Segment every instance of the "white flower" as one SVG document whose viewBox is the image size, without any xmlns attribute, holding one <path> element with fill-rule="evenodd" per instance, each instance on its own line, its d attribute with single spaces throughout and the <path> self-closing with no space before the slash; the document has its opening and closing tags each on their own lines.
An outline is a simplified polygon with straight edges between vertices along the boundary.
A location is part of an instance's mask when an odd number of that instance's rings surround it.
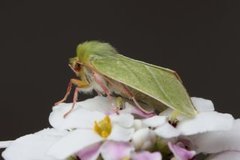
<svg viewBox="0 0 240 160">
<path fill-rule="evenodd" d="M 1 147 L 8 147 L 3 153 L 3 157 L 8 160 L 23 159 L 21 160 L 43 159 L 56 160 L 65 159 L 77 153 L 82 150 L 90 148 L 93 146 L 101 146 L 102 143 L 111 140 L 125 142 L 129 141 L 134 131 L 133 125 L 134 123 L 134 119 L 132 115 L 126 113 L 118 115 L 115 114 L 107 115 L 107 113 L 114 113 L 112 110 L 112 105 L 107 98 L 97 96 L 97 97 L 85 101 L 79 102 L 73 112 L 71 112 L 65 119 L 63 116 L 70 108 L 73 104 L 65 104 L 63 103 L 58 106 L 55 106 L 49 118 L 50 124 L 55 128 L 45 130 L 32 134 L 24 136 L 14 141 L 4 142 L 0 143 Z"/>
<path fill-rule="evenodd" d="M 209 159 L 223 159 L 219 157 L 227 157 L 232 156 L 239 155 L 240 149 L 240 119 L 234 120 L 230 114 L 224 114 L 214 111 L 213 112 L 214 108 L 209 100 L 204 101 L 204 99 L 197 99 L 195 98 L 193 102 L 196 102 L 195 106 L 198 105 L 197 108 L 200 112 L 194 119 L 181 122 L 177 127 L 178 131 L 179 129 L 183 135 L 188 136 L 187 138 L 191 141 L 192 148 L 198 153 L 202 153 L 213 154 Z M 235 158 L 228 158 L 231 159 Z"/>
<path fill-rule="evenodd" d="M 121 115 L 114 114 L 106 115 L 106 108 L 110 105 L 112 109 L 111 103 L 104 103 L 103 110 L 99 109 L 96 111 L 92 108 L 101 108 L 100 104 L 105 100 L 99 97 L 98 97 L 81 102 L 79 102 L 74 111 L 65 118 L 63 116 L 70 108 L 72 104 L 63 104 L 54 107 L 49 119 L 50 122 L 53 127 L 59 129 L 74 129 L 68 135 L 64 137 L 52 146 L 48 153 L 53 156 L 57 158 L 62 159 L 66 158 L 84 149 L 89 146 L 98 144 L 108 140 L 126 142 L 130 140 L 134 130 L 133 126 L 134 120 L 133 116 L 129 114 L 119 114 Z M 90 101 L 90 103 L 86 102 Z"/>
<path fill-rule="evenodd" d="M 239 149 L 240 147 L 239 143 L 237 139 L 240 139 L 239 133 L 240 129 L 240 125 L 233 119 L 232 115 L 228 114 L 219 113 L 215 111 L 213 105 L 211 101 L 200 98 L 193 98 L 193 102 L 197 109 L 199 113 L 197 116 L 192 119 L 184 119 L 177 125 L 176 129 L 179 130 L 183 138 L 190 140 L 190 144 L 187 145 L 189 150 L 187 151 L 185 148 L 185 155 L 190 155 L 195 153 L 190 150 L 195 150 L 198 153 L 214 153 L 231 149 Z M 235 139 L 235 144 L 233 140 L 233 139 Z M 184 150 L 184 147 L 181 149 Z"/>
<path fill-rule="evenodd" d="M 221 133 L 224 132 L 226 136 L 226 133 L 231 132 L 230 130 L 233 126 L 234 120 L 230 114 L 225 114 L 214 111 L 214 107 L 211 101 L 200 98 L 192 98 L 194 105 L 199 113 L 193 118 L 180 117 L 180 121 L 178 122 L 176 127 L 172 126 L 168 121 L 167 117 L 171 114 L 171 109 L 169 109 L 163 113 L 158 116 L 156 116 L 143 120 L 143 124 L 153 129 L 155 134 L 161 138 L 167 139 L 172 143 L 169 143 L 169 147 L 173 152 L 177 158 L 185 160 L 188 156 L 190 157 L 195 155 L 195 152 L 191 150 L 197 150 L 199 153 L 207 150 L 209 154 L 211 150 L 219 148 L 220 147 L 213 146 L 217 144 L 215 143 L 208 144 L 212 140 L 208 140 L 204 135 L 210 136 L 212 134 L 217 137 L 215 133 Z M 181 146 L 177 145 L 183 139 L 189 139 L 192 143 L 191 145 L 192 149 L 188 150 Z M 234 143 L 228 145 L 233 147 Z M 223 143 L 219 146 L 223 147 Z M 212 142 L 215 139 L 213 137 Z M 228 140 L 229 143 L 232 142 Z M 180 155 L 176 155 L 179 153 Z M 186 146 L 190 147 L 189 145 Z M 233 137 L 235 136 L 230 136 Z"/>
<path fill-rule="evenodd" d="M 150 127 L 155 128 L 155 133 L 159 136 L 163 138 L 170 138 L 177 137 L 181 135 L 187 136 L 206 132 L 212 131 L 227 130 L 231 129 L 233 122 L 233 117 L 229 114 L 224 114 L 213 111 L 214 109 L 212 102 L 210 100 L 206 100 L 202 98 L 194 98 L 196 97 L 192 98 L 194 105 L 198 111 L 199 112 L 195 117 L 190 119 L 183 117 L 180 116 L 180 120 L 181 119 L 178 123 L 176 127 L 173 127 L 170 123 L 169 125 L 167 117 L 171 114 L 171 109 L 169 109 L 158 116 L 154 116 L 146 119 L 142 122 L 146 125 Z"/>
<path fill-rule="evenodd" d="M 198 134 L 213 131 L 220 131 L 227 130 L 231 129 L 234 121 L 234 118 L 229 114 L 225 114 L 214 111 L 213 110 L 214 108 L 211 101 L 202 99 L 203 98 L 193 98 L 194 107 L 195 106 L 199 113 L 193 118 L 189 119 L 190 118 L 182 118 L 182 120 L 178 122 L 178 123 L 175 129 L 173 126 L 170 126 L 166 119 L 166 117 L 164 121 L 164 116 L 158 116 L 158 118 L 162 120 L 156 120 L 157 118 L 153 117 L 146 120 L 148 123 L 144 123 L 150 126 L 151 123 L 151 125 L 156 127 L 156 133 L 160 136 L 164 138 L 166 138 L 176 137 L 180 135 L 186 136 Z M 163 135 L 165 131 L 168 131 L 169 136 L 167 137 L 167 134 Z"/>
</svg>

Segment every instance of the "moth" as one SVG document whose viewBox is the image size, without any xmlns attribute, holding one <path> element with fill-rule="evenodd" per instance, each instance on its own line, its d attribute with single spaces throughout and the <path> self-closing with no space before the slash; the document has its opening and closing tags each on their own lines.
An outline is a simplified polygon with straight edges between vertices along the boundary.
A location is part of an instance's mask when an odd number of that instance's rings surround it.
<svg viewBox="0 0 240 160">
<path fill-rule="evenodd" d="M 112 95 L 122 97 L 131 101 L 145 113 L 150 113 L 149 108 L 153 108 L 159 111 L 162 111 L 169 107 L 177 113 L 189 117 L 196 115 L 196 110 L 180 78 L 175 71 L 141 61 L 130 58 L 118 53 L 116 49 L 109 44 L 104 42 L 94 41 L 87 41 L 78 45 L 76 57 L 70 58 L 69 65 L 76 75 L 78 77 L 70 80 L 66 93 L 63 99 L 56 103 L 58 104 L 65 101 L 70 93 L 73 85 L 76 85 L 73 98 L 73 105 L 70 111 L 65 114 L 66 116 L 72 111 L 77 100 L 79 92 L 89 93 L 94 90 L 101 95 L 105 95 L 111 99 Z"/>
</svg>

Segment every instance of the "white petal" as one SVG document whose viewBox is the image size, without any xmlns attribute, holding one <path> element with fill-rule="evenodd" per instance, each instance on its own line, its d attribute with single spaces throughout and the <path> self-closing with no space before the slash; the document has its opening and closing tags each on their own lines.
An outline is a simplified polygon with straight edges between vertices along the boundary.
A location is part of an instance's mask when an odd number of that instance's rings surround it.
<svg viewBox="0 0 240 160">
<path fill-rule="evenodd" d="M 75 109 L 65 118 L 64 119 L 64 114 L 68 112 L 72 106 L 72 103 L 67 104 L 63 103 L 59 105 L 54 107 L 52 112 L 49 117 L 49 121 L 51 125 L 55 128 L 62 130 L 64 129 L 83 128 L 90 128 L 94 125 L 94 121 L 98 121 L 102 119 L 105 115 L 103 113 L 95 111 L 91 111 L 81 108 L 81 106 L 75 106 Z"/>
<path fill-rule="evenodd" d="M 210 111 L 214 111 L 214 106 L 211 100 L 203 99 L 205 98 L 192 97 L 191 99 L 194 105 L 197 110 L 197 111 L 202 112 Z"/>
<path fill-rule="evenodd" d="M 152 147 L 153 144 L 156 139 L 156 137 L 152 132 L 151 130 L 147 128 L 142 128 L 144 129 L 140 129 L 135 132 L 132 137 L 132 143 L 137 150 L 141 150 L 148 149 L 151 147 Z"/>
<path fill-rule="evenodd" d="M 144 127 L 148 127 L 146 126 L 144 126 L 144 123 L 143 125 L 142 120 L 136 119 L 134 121 L 133 128 L 136 130 L 140 129 Z"/>
<path fill-rule="evenodd" d="M 178 130 L 168 123 L 165 123 L 165 124 L 161 126 L 156 129 L 155 130 L 154 132 L 159 136 L 163 138 L 167 138 L 165 139 L 176 137 L 180 135 L 180 132 Z"/>
<path fill-rule="evenodd" d="M 74 154 L 88 146 L 99 142 L 103 139 L 92 130 L 84 129 L 78 129 L 74 131 L 73 131 L 66 136 L 64 137 L 51 147 L 49 151 L 48 150 L 48 154 L 53 156 L 59 159 L 64 159 Z"/>
<path fill-rule="evenodd" d="M 216 112 L 203 112 L 198 114 L 192 119 L 190 119 L 182 121 L 177 125 L 177 129 L 184 135 L 191 135 L 199 133 L 210 131 L 229 130 L 232 126 L 234 120 L 231 114 L 224 114 Z"/>
<path fill-rule="evenodd" d="M 48 128 L 44 129 L 38 132 L 35 132 L 34 135 L 41 136 L 45 136 L 43 135 L 49 136 L 62 137 L 68 134 L 70 132 L 60 130 L 53 128 Z"/>
<path fill-rule="evenodd" d="M 235 120 L 231 130 L 226 131 L 210 132 L 192 136 L 191 139 L 192 142 L 198 152 L 211 153 L 215 153 L 224 151 L 229 150 L 236 150 L 240 151 L 240 119 L 236 120 Z"/>
<path fill-rule="evenodd" d="M 118 114 L 120 115 L 115 114 L 110 116 L 112 123 L 115 123 L 123 127 L 127 127 L 128 128 L 132 126 L 133 126 L 134 122 L 134 117 L 130 114 L 126 114 L 122 113 L 124 114 Z"/>
<path fill-rule="evenodd" d="M 162 125 L 167 122 L 167 117 L 165 116 L 153 116 L 153 117 L 145 119 L 143 121 L 144 124 L 150 127 L 154 127 L 154 128 Z"/>
<path fill-rule="evenodd" d="M 111 113 L 112 112 L 114 107 L 111 101 L 106 97 L 100 96 L 96 96 L 93 98 L 91 98 L 84 101 L 78 102 L 77 105 L 78 105 L 85 109 L 92 111 L 96 111 L 101 112 L 105 114 L 107 113 Z M 114 97 L 113 100 L 114 102 Z"/>
<path fill-rule="evenodd" d="M 0 141 L 0 150 L 2 148 L 6 148 L 10 146 L 13 141 L 9 140 L 10 141 Z"/>
<path fill-rule="evenodd" d="M 14 141 L 2 154 L 3 158 L 7 160 L 53 160 L 57 160 L 53 157 L 46 154 L 49 148 L 61 138 L 61 137 L 66 135 L 68 133 L 65 131 L 60 131 L 53 129 L 45 129 L 41 131 L 34 134 L 30 134 L 19 138 Z"/>
<path fill-rule="evenodd" d="M 240 158 L 240 152 L 236 151 L 228 151 L 224 152 L 212 155 L 208 158 L 206 159 L 209 160 L 239 160 Z"/>
<path fill-rule="evenodd" d="M 130 140 L 134 132 L 134 129 L 132 128 L 124 128 L 118 125 L 114 125 L 112 129 L 111 134 L 110 133 L 109 137 L 107 137 L 108 140 L 121 141 L 125 141 L 125 142 Z"/>
</svg>

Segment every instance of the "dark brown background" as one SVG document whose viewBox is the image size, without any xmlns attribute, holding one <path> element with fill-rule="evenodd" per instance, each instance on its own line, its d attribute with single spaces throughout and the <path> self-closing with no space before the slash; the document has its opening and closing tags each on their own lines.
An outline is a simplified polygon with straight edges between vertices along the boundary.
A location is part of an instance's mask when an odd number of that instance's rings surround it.
<svg viewBox="0 0 240 160">
<path fill-rule="evenodd" d="M 69 57 L 74 57 L 77 43 L 94 39 L 109 42 L 122 53 L 130 57 L 176 70 L 180 75 L 191 96 L 198 96 L 213 100 L 217 110 L 234 114 L 235 117 L 239 117 L 240 110 L 239 101 L 240 78 L 239 73 L 240 64 L 239 45 L 240 39 L 239 30 L 240 26 L 239 1 L 228 0 L 224 1 L 215 0 L 197 1 L 190 0 L 186 1 L 180 0 L 149 1 L 141 2 L 137 0 L 127 1 L 93 1 L 89 0 L 83 1 L 79 0 L 63 1 L 26 1 L 20 0 L 16 1 L 0 0 L 0 91 L 1 95 L 0 100 L 0 140 L 14 139 L 22 135 L 40 130 L 48 125 L 48 116 L 51 110 L 51 106 L 64 95 L 68 81 L 73 75 L 67 65 Z"/>
</svg>

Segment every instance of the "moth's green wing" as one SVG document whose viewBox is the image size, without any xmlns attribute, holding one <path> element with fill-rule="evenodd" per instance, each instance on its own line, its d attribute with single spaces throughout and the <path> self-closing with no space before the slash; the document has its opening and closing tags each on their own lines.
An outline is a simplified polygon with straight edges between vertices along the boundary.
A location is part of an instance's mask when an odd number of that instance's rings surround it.
<svg viewBox="0 0 240 160">
<path fill-rule="evenodd" d="M 185 88 L 184 87 L 177 77 L 171 70 L 143 62 L 132 59 L 121 55 L 116 54 L 115 56 L 107 56 L 96 58 L 98 57 L 92 59 L 91 64 L 98 72 L 112 79 L 122 83 L 143 93 L 146 94 L 182 114 L 190 117 L 195 115 L 196 111 Z"/>
</svg>

